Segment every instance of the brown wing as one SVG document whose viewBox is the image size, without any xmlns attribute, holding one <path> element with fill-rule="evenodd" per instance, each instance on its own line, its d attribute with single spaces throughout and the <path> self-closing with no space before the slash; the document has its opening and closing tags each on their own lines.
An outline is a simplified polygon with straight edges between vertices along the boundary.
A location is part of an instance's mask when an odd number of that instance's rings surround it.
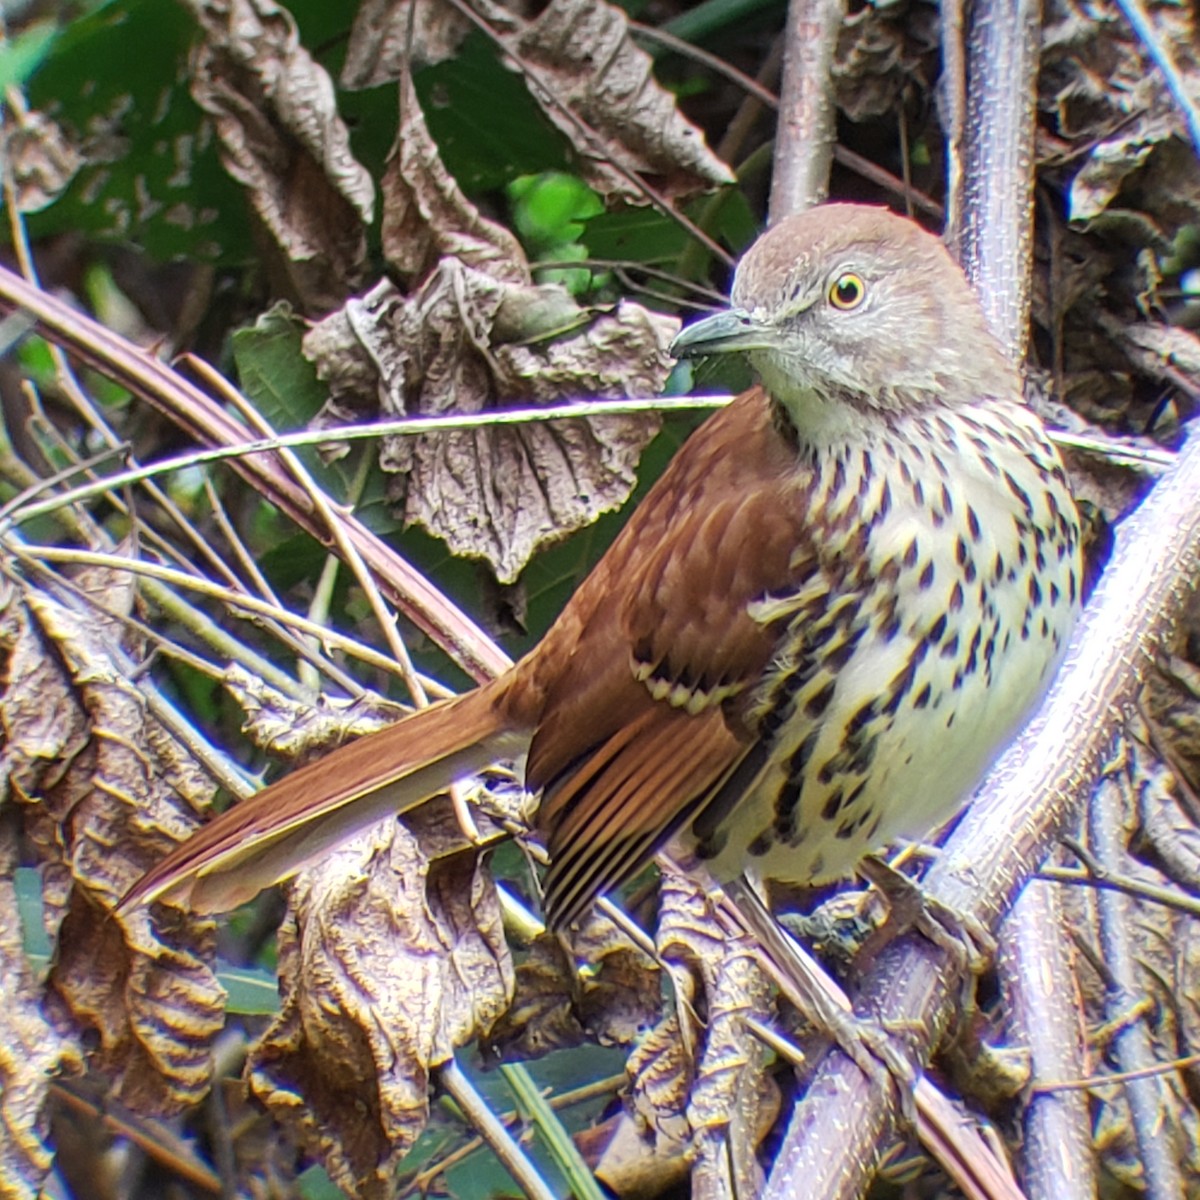
<svg viewBox="0 0 1200 1200">
<path fill-rule="evenodd" d="M 547 879 L 547 899 L 557 921 L 571 918 L 599 893 L 635 872 L 676 829 L 718 794 L 754 745 L 750 731 L 726 715 L 737 709 L 736 699 L 757 683 L 774 650 L 776 633 L 748 615 L 748 604 L 792 583 L 800 562 L 808 559 L 803 504 L 810 480 L 806 469 L 775 426 L 763 392 L 755 388 L 708 421 L 702 432 L 682 449 L 526 666 L 528 684 L 544 688 L 543 717 L 533 738 L 527 768 L 529 787 L 545 789 L 539 823 L 546 832 L 553 865 Z"/>
</svg>

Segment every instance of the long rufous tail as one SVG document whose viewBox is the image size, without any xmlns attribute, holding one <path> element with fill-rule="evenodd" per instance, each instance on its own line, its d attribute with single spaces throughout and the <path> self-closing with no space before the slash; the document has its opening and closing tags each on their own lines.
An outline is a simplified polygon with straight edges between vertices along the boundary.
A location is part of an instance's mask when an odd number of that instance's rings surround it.
<svg viewBox="0 0 1200 1200">
<path fill-rule="evenodd" d="M 229 910 L 330 852 L 333 847 L 392 813 L 407 810 L 450 786 L 454 781 L 497 760 L 519 756 L 528 748 L 529 732 L 513 729 L 499 689 L 493 684 L 414 713 L 387 728 L 349 744 L 292 773 L 220 815 L 152 868 L 123 898 L 122 907 L 130 907 L 168 896 L 200 913 Z"/>
</svg>

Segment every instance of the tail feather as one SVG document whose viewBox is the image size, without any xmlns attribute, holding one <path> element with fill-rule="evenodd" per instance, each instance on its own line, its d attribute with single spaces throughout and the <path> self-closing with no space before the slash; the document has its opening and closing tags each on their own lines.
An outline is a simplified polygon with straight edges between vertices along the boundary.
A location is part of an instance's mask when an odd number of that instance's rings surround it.
<svg viewBox="0 0 1200 1200">
<path fill-rule="evenodd" d="M 402 812 L 450 786 L 454 781 L 497 760 L 520 755 L 528 747 L 529 733 L 513 729 L 502 705 L 495 704 L 490 686 L 422 710 L 380 731 L 341 748 L 297 770 L 222 814 L 179 846 L 139 880 L 121 902 L 124 909 L 169 895 L 198 912 L 222 911 L 238 905 L 328 853 L 334 847 L 393 812 Z"/>
</svg>

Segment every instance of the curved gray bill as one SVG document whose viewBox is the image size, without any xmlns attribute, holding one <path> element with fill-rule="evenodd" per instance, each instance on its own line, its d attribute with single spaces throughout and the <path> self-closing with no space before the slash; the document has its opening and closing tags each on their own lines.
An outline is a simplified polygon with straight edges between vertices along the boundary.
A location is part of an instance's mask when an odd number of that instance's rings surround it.
<svg viewBox="0 0 1200 1200">
<path fill-rule="evenodd" d="M 670 353 L 677 358 L 729 352 L 771 348 L 777 340 L 774 329 L 753 319 L 750 315 L 739 309 L 731 309 L 701 319 L 681 331 L 671 344 Z"/>
</svg>

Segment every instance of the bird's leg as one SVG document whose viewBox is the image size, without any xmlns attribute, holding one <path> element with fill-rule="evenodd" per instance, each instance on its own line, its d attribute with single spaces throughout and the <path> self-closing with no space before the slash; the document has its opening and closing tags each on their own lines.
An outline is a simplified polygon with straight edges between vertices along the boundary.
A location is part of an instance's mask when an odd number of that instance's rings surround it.
<svg viewBox="0 0 1200 1200">
<path fill-rule="evenodd" d="M 856 1017 L 845 994 L 775 919 L 750 883 L 743 877 L 722 886 L 740 921 L 752 934 L 766 953 L 765 968 L 792 1002 L 842 1049 L 873 1083 L 880 1080 L 881 1073 L 896 1084 L 902 1113 L 908 1124 L 915 1124 L 914 1088 L 917 1080 L 912 1064 L 888 1031 L 876 1024 Z"/>
<path fill-rule="evenodd" d="M 887 921 L 871 935 L 863 949 L 872 955 L 905 930 L 914 928 L 929 940 L 952 955 L 956 963 L 973 977 L 981 975 L 995 956 L 996 941 L 977 918 L 970 914 L 953 909 L 930 895 L 919 885 L 876 855 L 868 855 L 858 865 L 859 874 L 878 889 L 887 901 L 889 911 Z"/>
</svg>

